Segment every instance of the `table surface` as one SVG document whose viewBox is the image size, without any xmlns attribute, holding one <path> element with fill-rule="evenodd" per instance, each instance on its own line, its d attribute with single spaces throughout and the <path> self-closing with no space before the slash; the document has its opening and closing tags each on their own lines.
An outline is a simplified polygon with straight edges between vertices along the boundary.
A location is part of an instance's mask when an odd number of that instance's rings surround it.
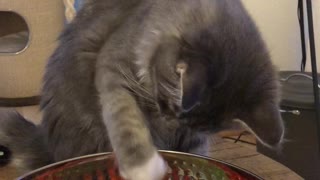
<svg viewBox="0 0 320 180">
<path fill-rule="evenodd" d="M 240 167 L 249 171 L 267 180 L 299 180 L 304 179 L 301 177 L 291 170 L 283 165 L 257 152 L 255 148 L 251 148 L 232 142 L 227 141 L 217 138 L 213 138 L 214 143 L 210 148 L 209 156 L 213 158 L 219 159 Z"/>
</svg>

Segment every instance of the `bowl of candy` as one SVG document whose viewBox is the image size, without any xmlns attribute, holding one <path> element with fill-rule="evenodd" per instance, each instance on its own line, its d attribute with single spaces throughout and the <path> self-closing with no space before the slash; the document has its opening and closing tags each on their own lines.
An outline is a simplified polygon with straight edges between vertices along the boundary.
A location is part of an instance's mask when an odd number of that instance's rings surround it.
<svg viewBox="0 0 320 180">
<path fill-rule="evenodd" d="M 196 155 L 178 152 L 166 151 L 160 151 L 161 154 L 171 168 L 171 170 L 166 176 L 164 180 L 262 180 L 262 178 L 241 168 L 219 160 Z M 82 180 L 91 180 L 95 179 L 100 180 L 122 180 L 115 165 L 115 157 L 113 153 L 100 153 L 102 154 L 97 154 L 85 156 L 60 162 L 38 169 L 18 178 L 20 180 L 64 180 L 69 179 Z"/>
</svg>

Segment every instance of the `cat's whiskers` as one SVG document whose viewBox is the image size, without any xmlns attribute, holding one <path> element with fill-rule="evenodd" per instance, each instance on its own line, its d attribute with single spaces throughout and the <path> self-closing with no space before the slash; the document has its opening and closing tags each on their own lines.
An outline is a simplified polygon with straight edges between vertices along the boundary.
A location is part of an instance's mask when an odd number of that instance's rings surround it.
<svg viewBox="0 0 320 180">
<path fill-rule="evenodd" d="M 129 80 L 135 84 L 136 84 L 138 88 L 147 94 L 151 96 L 152 94 L 145 88 L 140 84 L 142 83 L 140 83 L 127 73 L 126 73 L 122 67 L 120 67 L 122 66 L 118 64 L 118 68 L 123 75 L 128 79 L 126 80 Z"/>
<path fill-rule="evenodd" d="M 157 106 L 155 104 L 149 103 L 145 101 L 140 101 L 137 103 L 143 106 L 151 108 L 155 110 L 158 110 Z"/>
<path fill-rule="evenodd" d="M 125 71 L 118 63 L 118 66 L 117 66 L 119 70 L 126 80 L 128 84 L 127 84 L 129 89 L 136 95 L 142 98 L 143 98 L 149 102 L 149 105 L 153 105 L 155 109 L 156 106 L 155 103 L 156 103 L 154 99 L 152 98 L 151 93 L 146 90 L 146 89 L 142 87 L 142 85 L 127 73 Z"/>
<path fill-rule="evenodd" d="M 185 67 L 186 65 L 184 64 L 180 64 L 183 66 L 179 67 L 178 67 L 177 71 L 180 75 L 180 95 L 179 93 L 180 99 L 179 103 L 180 105 L 182 104 L 183 92 L 183 76 L 185 72 L 186 67 Z"/>
<path fill-rule="evenodd" d="M 172 99 L 179 105 L 180 105 L 181 99 L 180 90 L 177 88 L 169 84 L 165 84 L 161 82 L 160 83 L 161 87 L 162 87 L 170 94 Z"/>
<path fill-rule="evenodd" d="M 133 93 L 138 96 L 145 99 L 146 100 L 148 100 L 149 102 L 153 102 L 155 101 L 151 98 L 145 95 L 144 95 L 135 88 L 134 88 L 130 82 L 128 82 L 128 87 L 131 91 L 132 90 Z"/>
</svg>

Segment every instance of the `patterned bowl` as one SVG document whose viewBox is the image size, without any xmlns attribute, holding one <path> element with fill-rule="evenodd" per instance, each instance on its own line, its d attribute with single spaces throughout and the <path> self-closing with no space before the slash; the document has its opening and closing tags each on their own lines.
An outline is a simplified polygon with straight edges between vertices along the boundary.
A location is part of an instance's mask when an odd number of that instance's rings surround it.
<svg viewBox="0 0 320 180">
<path fill-rule="evenodd" d="M 261 180 L 262 178 L 238 167 L 218 160 L 191 154 L 167 151 L 159 151 L 168 163 L 172 170 L 164 180 Z M 101 154 L 97 154 L 85 156 L 60 162 L 38 169 L 23 176 L 17 179 L 24 180 L 100 180 L 123 180 L 119 175 L 115 166 L 114 155 L 113 153 L 103 153 Z"/>
</svg>

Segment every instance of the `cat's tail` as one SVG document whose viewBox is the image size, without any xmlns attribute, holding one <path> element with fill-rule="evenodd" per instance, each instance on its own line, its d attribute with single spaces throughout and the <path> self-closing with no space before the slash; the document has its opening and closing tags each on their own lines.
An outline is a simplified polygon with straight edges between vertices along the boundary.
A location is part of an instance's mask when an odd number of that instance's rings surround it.
<svg viewBox="0 0 320 180">
<path fill-rule="evenodd" d="M 50 154 L 47 147 L 46 142 L 40 128 L 28 121 L 15 111 L 11 111 L 0 109 L 0 167 L 3 166 L 10 165 L 17 168 L 20 173 L 24 173 L 31 170 L 41 167 L 45 165 L 50 164 L 51 161 Z"/>
</svg>

